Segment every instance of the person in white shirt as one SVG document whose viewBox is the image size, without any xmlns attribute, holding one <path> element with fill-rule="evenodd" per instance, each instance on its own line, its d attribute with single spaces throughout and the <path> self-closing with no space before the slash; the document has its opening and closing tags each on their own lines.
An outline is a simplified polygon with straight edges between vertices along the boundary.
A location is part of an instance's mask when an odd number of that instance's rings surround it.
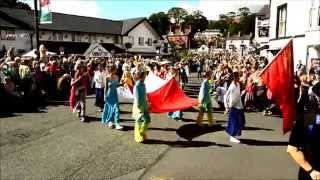
<svg viewBox="0 0 320 180">
<path fill-rule="evenodd" d="M 236 143 L 240 143 L 240 140 L 236 138 L 236 136 L 240 136 L 241 132 L 245 125 L 245 118 L 243 109 L 243 105 L 241 101 L 241 93 L 239 80 L 240 80 L 238 72 L 234 72 L 233 75 L 233 80 L 228 89 L 225 95 L 224 103 L 226 108 L 229 112 L 228 121 L 228 125 L 226 129 L 226 131 L 230 137 L 230 142 Z"/>
<path fill-rule="evenodd" d="M 105 78 L 105 74 L 103 66 L 100 64 L 99 64 L 96 71 L 95 71 L 93 80 L 95 85 L 96 93 L 96 98 L 95 105 L 100 108 L 101 113 L 104 105 L 104 94 Z"/>
</svg>

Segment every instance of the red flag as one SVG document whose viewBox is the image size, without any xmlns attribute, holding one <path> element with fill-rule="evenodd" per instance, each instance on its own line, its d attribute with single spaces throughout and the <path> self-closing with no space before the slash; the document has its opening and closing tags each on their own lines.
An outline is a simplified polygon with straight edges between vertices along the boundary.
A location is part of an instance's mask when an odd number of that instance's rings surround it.
<svg viewBox="0 0 320 180">
<path fill-rule="evenodd" d="M 264 84 L 266 84 L 268 91 L 268 98 L 274 100 L 280 108 L 282 112 L 283 116 L 283 132 L 286 133 L 292 129 L 296 113 L 296 100 L 294 86 L 294 71 L 293 48 L 293 42 L 292 40 L 278 53 L 274 59 L 264 70 L 260 75 Z"/>
<path fill-rule="evenodd" d="M 41 0 L 40 3 L 41 7 L 45 6 L 50 4 L 50 0 Z"/>
<path fill-rule="evenodd" d="M 166 112 L 174 112 L 174 111 L 187 109 L 191 107 L 196 106 L 198 103 L 197 99 L 190 98 L 187 96 L 185 94 L 178 84 L 176 80 L 173 78 L 171 80 L 159 89 L 153 92 L 147 94 L 150 105 L 149 110 L 151 112 L 159 113 Z"/>
</svg>

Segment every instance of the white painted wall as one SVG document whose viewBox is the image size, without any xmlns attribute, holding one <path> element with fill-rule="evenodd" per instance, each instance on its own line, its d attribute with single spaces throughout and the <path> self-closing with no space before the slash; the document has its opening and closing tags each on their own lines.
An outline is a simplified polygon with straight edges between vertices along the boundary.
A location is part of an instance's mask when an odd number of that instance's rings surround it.
<svg viewBox="0 0 320 180">
<path fill-rule="evenodd" d="M 246 47 L 245 51 L 244 49 L 245 54 L 248 50 L 250 46 L 250 40 L 226 40 L 226 49 L 229 50 L 233 50 L 228 48 L 230 47 L 228 46 L 233 45 L 236 47 L 236 51 L 240 53 L 241 53 L 241 46 L 239 45 L 244 44 Z"/>
<path fill-rule="evenodd" d="M 31 47 L 31 40 L 29 35 L 31 32 L 32 31 L 16 29 L 15 32 L 15 40 L 0 40 L 0 48 L 2 48 L 4 44 L 7 50 L 11 47 L 14 47 L 16 50 L 16 52 L 25 50 L 23 51 L 27 52 L 30 51 Z M 35 44 L 35 37 L 33 43 Z"/>
<path fill-rule="evenodd" d="M 310 58 L 320 58 L 320 40 L 320 28 L 318 22 L 319 22 L 320 6 L 320 0 L 294 0 L 271 0 L 270 25 L 270 36 L 269 49 L 282 49 L 290 39 L 276 39 L 277 10 L 277 7 L 286 3 L 287 5 L 287 13 L 286 36 L 297 36 L 301 35 L 304 37 L 295 37 L 293 41 L 294 51 L 294 55 L 295 67 L 299 60 L 302 60 L 302 64 L 309 64 Z M 274 57 L 269 53 L 269 62 Z M 311 13 L 311 8 L 313 10 Z"/>
<path fill-rule="evenodd" d="M 267 37 L 263 37 L 259 36 L 259 27 L 268 27 L 269 25 L 269 19 L 267 19 L 259 20 L 257 16 L 255 19 L 255 33 L 254 42 L 257 43 L 261 46 L 262 46 L 268 43 L 269 41 L 269 36 Z"/>
<path fill-rule="evenodd" d="M 132 37 L 134 38 L 134 42 L 132 47 L 130 50 L 132 51 L 137 50 L 144 50 L 150 52 L 155 52 L 156 50 L 156 48 L 154 44 L 152 43 L 152 46 L 149 46 L 146 42 L 148 41 L 148 37 L 152 39 L 152 42 L 155 40 L 159 40 L 160 38 L 154 30 L 147 21 L 144 21 L 137 26 L 131 31 L 128 34 L 128 36 L 124 36 L 123 39 L 123 44 L 127 43 L 125 42 L 130 42 L 130 39 L 127 37 Z M 139 45 L 139 37 L 143 37 L 145 42 L 143 46 Z"/>
</svg>

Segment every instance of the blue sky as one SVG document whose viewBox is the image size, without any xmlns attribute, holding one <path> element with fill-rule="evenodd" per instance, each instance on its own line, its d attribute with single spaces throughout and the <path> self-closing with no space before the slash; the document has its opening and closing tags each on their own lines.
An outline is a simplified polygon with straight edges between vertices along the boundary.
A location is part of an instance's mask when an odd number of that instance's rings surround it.
<svg viewBox="0 0 320 180">
<path fill-rule="evenodd" d="M 169 8 L 176 7 L 181 7 L 191 12 L 195 10 L 201 10 L 208 19 L 218 19 L 219 14 L 226 13 L 230 11 L 236 11 L 238 8 L 246 6 L 255 11 L 259 10 L 263 6 L 261 5 L 267 4 L 269 0 L 51 0 L 51 5 L 52 11 L 70 14 L 95 17 L 118 20 L 118 19 L 122 19 L 138 17 L 149 17 L 153 13 L 162 11 L 167 12 Z M 33 0 L 19 0 L 27 3 L 33 8 Z"/>
</svg>

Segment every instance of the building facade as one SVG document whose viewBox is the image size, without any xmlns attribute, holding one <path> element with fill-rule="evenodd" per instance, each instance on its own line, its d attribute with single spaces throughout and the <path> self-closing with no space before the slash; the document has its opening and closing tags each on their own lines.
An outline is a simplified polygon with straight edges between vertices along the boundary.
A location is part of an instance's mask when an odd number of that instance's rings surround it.
<svg viewBox="0 0 320 180">
<path fill-rule="evenodd" d="M 82 54 L 92 43 L 99 43 L 109 51 L 123 52 L 126 51 L 133 53 L 148 54 L 157 54 L 156 50 L 158 46 L 157 43 L 161 38 L 157 32 L 152 27 L 146 18 L 136 18 L 119 21 L 88 17 L 56 13 L 52 13 L 53 17 L 53 24 L 43 24 L 39 25 L 39 37 L 40 43 L 44 44 L 49 50 L 58 53 L 61 46 L 70 54 Z M 33 28 L 33 11 L 17 9 L 4 8 L 0 8 L 0 24 L 1 38 L 0 47 L 5 46 L 7 50 L 10 47 L 15 47 L 18 53 L 26 52 L 34 48 L 35 48 L 35 38 Z M 126 49 L 125 44 L 129 42 L 132 44 L 132 48 Z"/>
<path fill-rule="evenodd" d="M 314 59 L 320 59 L 320 1 L 318 0 L 295 1 L 287 0 L 271 0 L 270 9 L 270 28 L 269 32 L 270 36 L 268 54 L 268 59 L 272 60 L 276 53 L 281 49 L 293 38 L 294 54 L 294 61 L 296 65 L 300 61 L 309 67 Z"/>
<path fill-rule="evenodd" d="M 256 12 L 255 23 L 255 36 L 253 40 L 253 43 L 260 55 L 261 56 L 267 57 L 267 52 L 269 40 L 269 28 L 270 6 L 268 5 L 266 5 L 262 7 L 262 8 L 257 14 Z"/>
<path fill-rule="evenodd" d="M 246 35 L 242 36 L 239 35 L 237 36 L 228 37 L 226 40 L 226 50 L 236 52 L 242 55 L 243 55 L 247 54 L 250 50 L 251 46 L 251 37 L 250 35 Z"/>
</svg>

